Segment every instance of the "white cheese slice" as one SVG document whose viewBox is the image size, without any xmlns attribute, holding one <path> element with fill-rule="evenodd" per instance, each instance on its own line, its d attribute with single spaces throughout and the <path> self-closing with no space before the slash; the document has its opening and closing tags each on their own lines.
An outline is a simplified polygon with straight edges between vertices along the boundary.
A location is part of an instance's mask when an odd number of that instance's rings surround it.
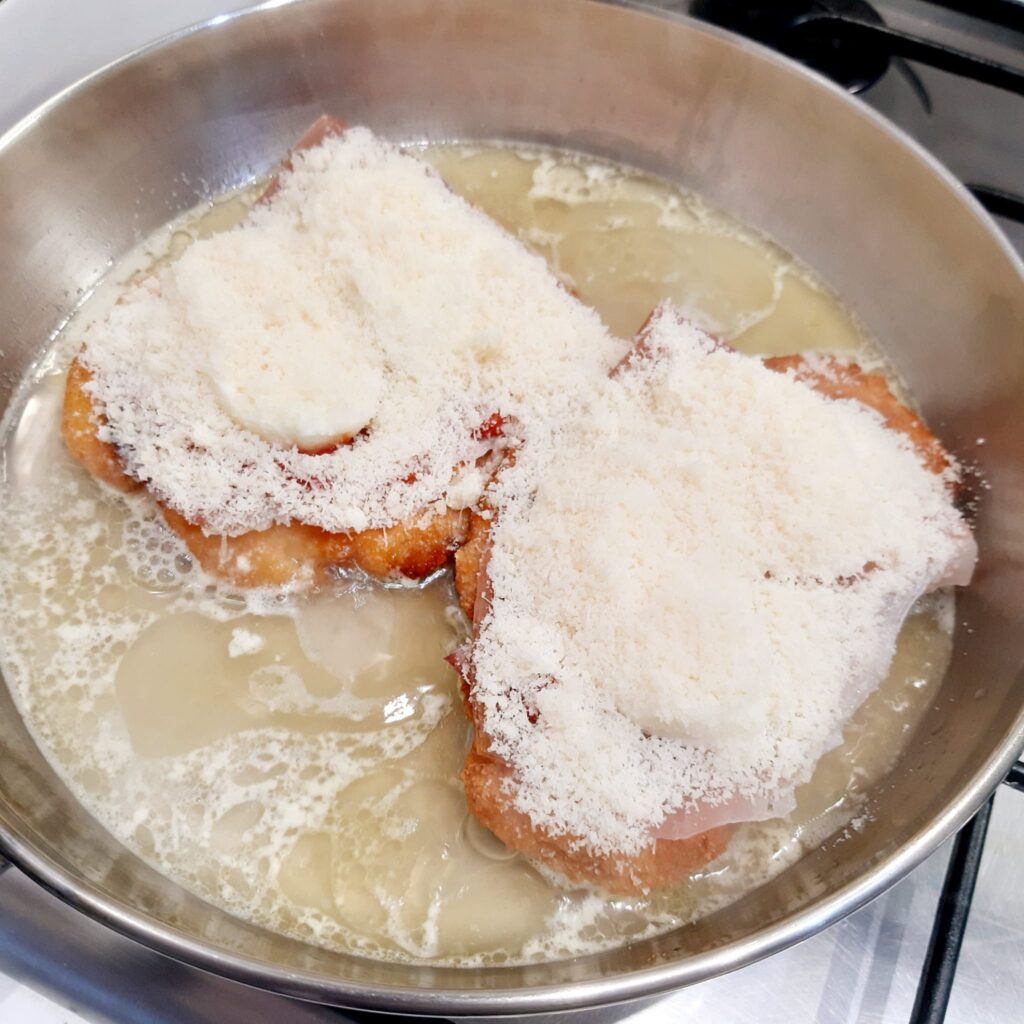
<svg viewBox="0 0 1024 1024">
<path fill-rule="evenodd" d="M 385 385 L 381 356 L 359 332 L 341 332 L 290 324 L 256 340 L 241 331 L 225 331 L 217 335 L 209 353 L 209 374 L 222 407 L 239 425 L 276 444 L 314 451 L 352 438 L 371 423 Z"/>
</svg>

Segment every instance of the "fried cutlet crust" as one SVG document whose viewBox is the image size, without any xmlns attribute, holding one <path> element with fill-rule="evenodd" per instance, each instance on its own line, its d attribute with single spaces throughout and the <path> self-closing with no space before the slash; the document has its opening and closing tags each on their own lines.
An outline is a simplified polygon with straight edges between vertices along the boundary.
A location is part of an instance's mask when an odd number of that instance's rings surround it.
<svg viewBox="0 0 1024 1024">
<path fill-rule="evenodd" d="M 68 451 L 93 477 L 118 490 L 128 493 L 141 489 L 142 483 L 125 473 L 123 463 L 114 445 L 100 439 L 99 432 L 106 424 L 106 418 L 95 410 L 93 400 L 84 388 L 92 379 L 92 373 L 76 358 L 69 368 L 64 395 L 60 429 L 62 438 Z"/>
<path fill-rule="evenodd" d="M 465 535 L 467 512 L 452 509 L 388 527 L 351 533 L 331 533 L 307 524 L 275 525 L 263 531 L 251 531 L 235 537 L 209 535 L 168 506 L 160 506 L 166 523 L 184 542 L 204 570 L 239 587 L 282 586 L 296 583 L 320 586 L 329 582 L 339 569 L 357 569 L 379 578 L 402 576 L 412 579 L 423 579 L 444 566 Z"/>
<path fill-rule="evenodd" d="M 865 372 L 857 364 L 845 362 L 835 357 L 819 355 L 809 360 L 800 355 L 770 357 L 764 360 L 765 367 L 778 373 L 791 373 L 795 378 L 807 384 L 826 397 L 836 400 L 854 400 L 880 414 L 890 430 L 905 435 L 913 445 L 925 467 L 939 475 L 950 466 L 950 457 L 941 443 L 917 415 L 893 394 L 886 380 L 881 374 Z"/>
<path fill-rule="evenodd" d="M 715 859 L 725 851 L 732 831 L 732 826 L 718 827 L 684 840 L 656 840 L 636 854 L 597 855 L 587 850 L 577 837 L 569 835 L 554 836 L 533 824 L 529 817 L 514 807 L 511 792 L 515 782 L 512 770 L 503 760 L 487 753 L 487 734 L 478 726 L 461 774 L 470 812 L 509 847 L 520 852 L 533 862 L 553 871 L 574 883 L 592 884 L 609 893 L 631 895 L 670 885 Z"/>
<path fill-rule="evenodd" d="M 554 835 L 536 825 L 514 805 L 515 776 L 512 767 L 492 753 L 482 714 L 472 698 L 472 665 L 463 669 L 462 697 L 467 713 L 474 723 L 474 740 L 461 772 L 470 811 L 505 844 L 575 883 L 592 883 L 611 893 L 631 895 L 670 885 L 724 853 L 734 826 L 722 826 L 683 840 L 657 839 L 635 855 L 594 855 L 573 835 Z M 920 419 L 894 396 L 884 378 L 837 359 L 818 356 L 811 362 L 798 355 L 766 359 L 765 366 L 775 372 L 790 373 L 829 398 L 856 400 L 880 413 L 889 428 L 909 437 L 927 468 L 941 474 L 951 462 L 945 449 Z M 455 583 L 461 608 L 477 626 L 488 608 L 486 565 L 492 519 L 472 514 L 466 542 L 455 554 Z M 645 323 L 630 354 L 614 372 L 618 372 L 633 359 L 647 357 Z"/>
<path fill-rule="evenodd" d="M 454 554 L 454 580 L 460 608 L 471 622 L 475 621 L 474 610 L 477 602 L 478 590 L 481 581 L 485 555 L 489 541 L 490 521 L 475 512 L 470 512 L 465 542 Z"/>
</svg>

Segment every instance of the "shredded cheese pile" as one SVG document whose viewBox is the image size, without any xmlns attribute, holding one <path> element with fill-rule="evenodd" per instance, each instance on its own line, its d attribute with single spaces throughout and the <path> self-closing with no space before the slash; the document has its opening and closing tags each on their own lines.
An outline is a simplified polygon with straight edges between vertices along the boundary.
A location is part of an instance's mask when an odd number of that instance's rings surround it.
<svg viewBox="0 0 1024 1024">
<path fill-rule="evenodd" d="M 498 509 L 488 564 L 493 600 L 473 648 L 474 699 L 481 703 L 493 750 L 515 769 L 515 806 L 553 834 L 572 834 L 594 852 L 637 851 L 657 833 L 682 838 L 722 821 L 772 816 L 788 809 L 794 785 L 807 779 L 818 757 L 838 742 L 844 720 L 886 674 L 903 617 L 917 597 L 960 565 L 970 534 L 950 499 L 946 480 L 928 471 L 905 438 L 885 428 L 879 415 L 855 402 L 828 400 L 804 384 L 726 348 L 664 311 L 647 341 L 651 353 L 601 385 L 587 412 L 545 444 L 526 444 L 494 491 Z"/>
<path fill-rule="evenodd" d="M 431 168 L 359 127 L 294 156 L 271 202 L 256 206 L 236 229 L 196 242 L 175 262 L 126 294 L 105 321 L 88 332 L 82 359 L 93 373 L 92 394 L 109 421 L 101 437 L 116 444 L 128 471 L 164 501 L 212 534 L 235 534 L 295 520 L 336 532 L 392 525 L 444 499 L 458 467 L 472 463 L 486 447 L 473 434 L 495 411 L 523 422 L 542 421 L 572 393 L 601 378 L 624 350 L 593 313 L 562 288 L 545 263 L 451 191 Z M 307 455 L 298 449 L 353 433 L 355 441 L 328 454 Z M 455 489 L 461 505 L 478 497 L 462 478 Z"/>
</svg>

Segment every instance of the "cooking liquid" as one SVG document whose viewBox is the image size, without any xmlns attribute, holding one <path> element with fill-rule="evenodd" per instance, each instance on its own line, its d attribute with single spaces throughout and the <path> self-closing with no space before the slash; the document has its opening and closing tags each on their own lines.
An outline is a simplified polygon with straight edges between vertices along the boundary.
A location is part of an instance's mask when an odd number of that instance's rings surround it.
<svg viewBox="0 0 1024 1024">
<path fill-rule="evenodd" d="M 132 273 L 174 257 L 194 238 L 225 229 L 243 216 L 252 189 L 183 219 L 142 248 L 85 304 L 27 389 L 9 440 L 4 517 L 8 543 L 0 580 L 3 672 L 28 725 L 53 765 L 84 804 L 131 849 L 201 896 L 241 916 L 302 940 L 377 957 L 467 964 L 521 962 L 589 952 L 671 929 L 725 904 L 774 875 L 837 829 L 855 823 L 861 795 L 889 766 L 934 693 L 950 657 L 951 596 L 933 594 L 906 622 L 889 677 L 849 721 L 841 745 L 823 758 L 787 819 L 740 826 L 724 855 L 672 889 L 642 898 L 614 898 L 553 883 L 468 817 L 458 775 L 471 735 L 445 655 L 467 634 L 447 572 L 420 587 L 389 587 L 353 578 L 307 600 L 266 592 L 241 594 L 204 577 L 146 499 L 104 492 L 65 452 L 57 433 L 65 372 L 84 322 L 102 316 Z M 877 367 L 881 361 L 837 299 L 787 254 L 676 187 L 625 170 L 560 154 L 529 154 L 498 147 L 445 147 L 426 153 L 452 187 L 546 257 L 556 272 L 622 336 L 631 336 L 658 299 L 671 298 L 695 319 L 745 352 L 843 351 Z"/>
</svg>

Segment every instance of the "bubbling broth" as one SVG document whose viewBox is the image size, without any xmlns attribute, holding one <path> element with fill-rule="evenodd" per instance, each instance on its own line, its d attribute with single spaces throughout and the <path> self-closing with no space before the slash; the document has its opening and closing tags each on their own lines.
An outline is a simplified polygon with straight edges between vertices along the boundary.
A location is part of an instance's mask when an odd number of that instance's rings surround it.
<svg viewBox="0 0 1024 1024">
<path fill-rule="evenodd" d="M 739 826 L 725 854 L 670 890 L 628 899 L 558 884 L 505 847 L 468 815 L 458 775 L 471 735 L 446 658 L 467 633 L 447 571 L 419 586 L 387 586 L 350 576 L 312 597 L 235 591 L 204 576 L 146 498 L 125 499 L 101 489 L 63 450 L 58 430 L 65 367 L 86 321 L 100 317 L 132 274 L 175 257 L 193 240 L 237 223 L 255 192 L 250 190 L 192 214 L 150 240 L 89 300 L 26 387 L 10 437 L 4 510 L 8 541 L 0 582 L 4 676 L 36 741 L 77 796 L 126 846 L 210 902 L 261 925 L 320 945 L 382 958 L 467 964 L 524 962 L 581 954 L 669 930 L 724 905 L 778 872 L 837 829 L 856 826 L 864 792 L 887 770 L 935 691 L 950 657 L 951 595 L 933 595 L 917 605 L 903 629 L 889 676 L 849 721 L 841 744 L 822 759 L 789 818 Z M 533 153 L 489 146 L 432 148 L 424 152 L 449 184 L 535 250 L 620 336 L 631 336 L 657 301 L 668 297 L 697 322 L 752 355 L 826 349 L 882 366 L 854 319 L 828 290 L 785 252 L 679 189 L 631 171 L 555 152 Z"/>
</svg>

